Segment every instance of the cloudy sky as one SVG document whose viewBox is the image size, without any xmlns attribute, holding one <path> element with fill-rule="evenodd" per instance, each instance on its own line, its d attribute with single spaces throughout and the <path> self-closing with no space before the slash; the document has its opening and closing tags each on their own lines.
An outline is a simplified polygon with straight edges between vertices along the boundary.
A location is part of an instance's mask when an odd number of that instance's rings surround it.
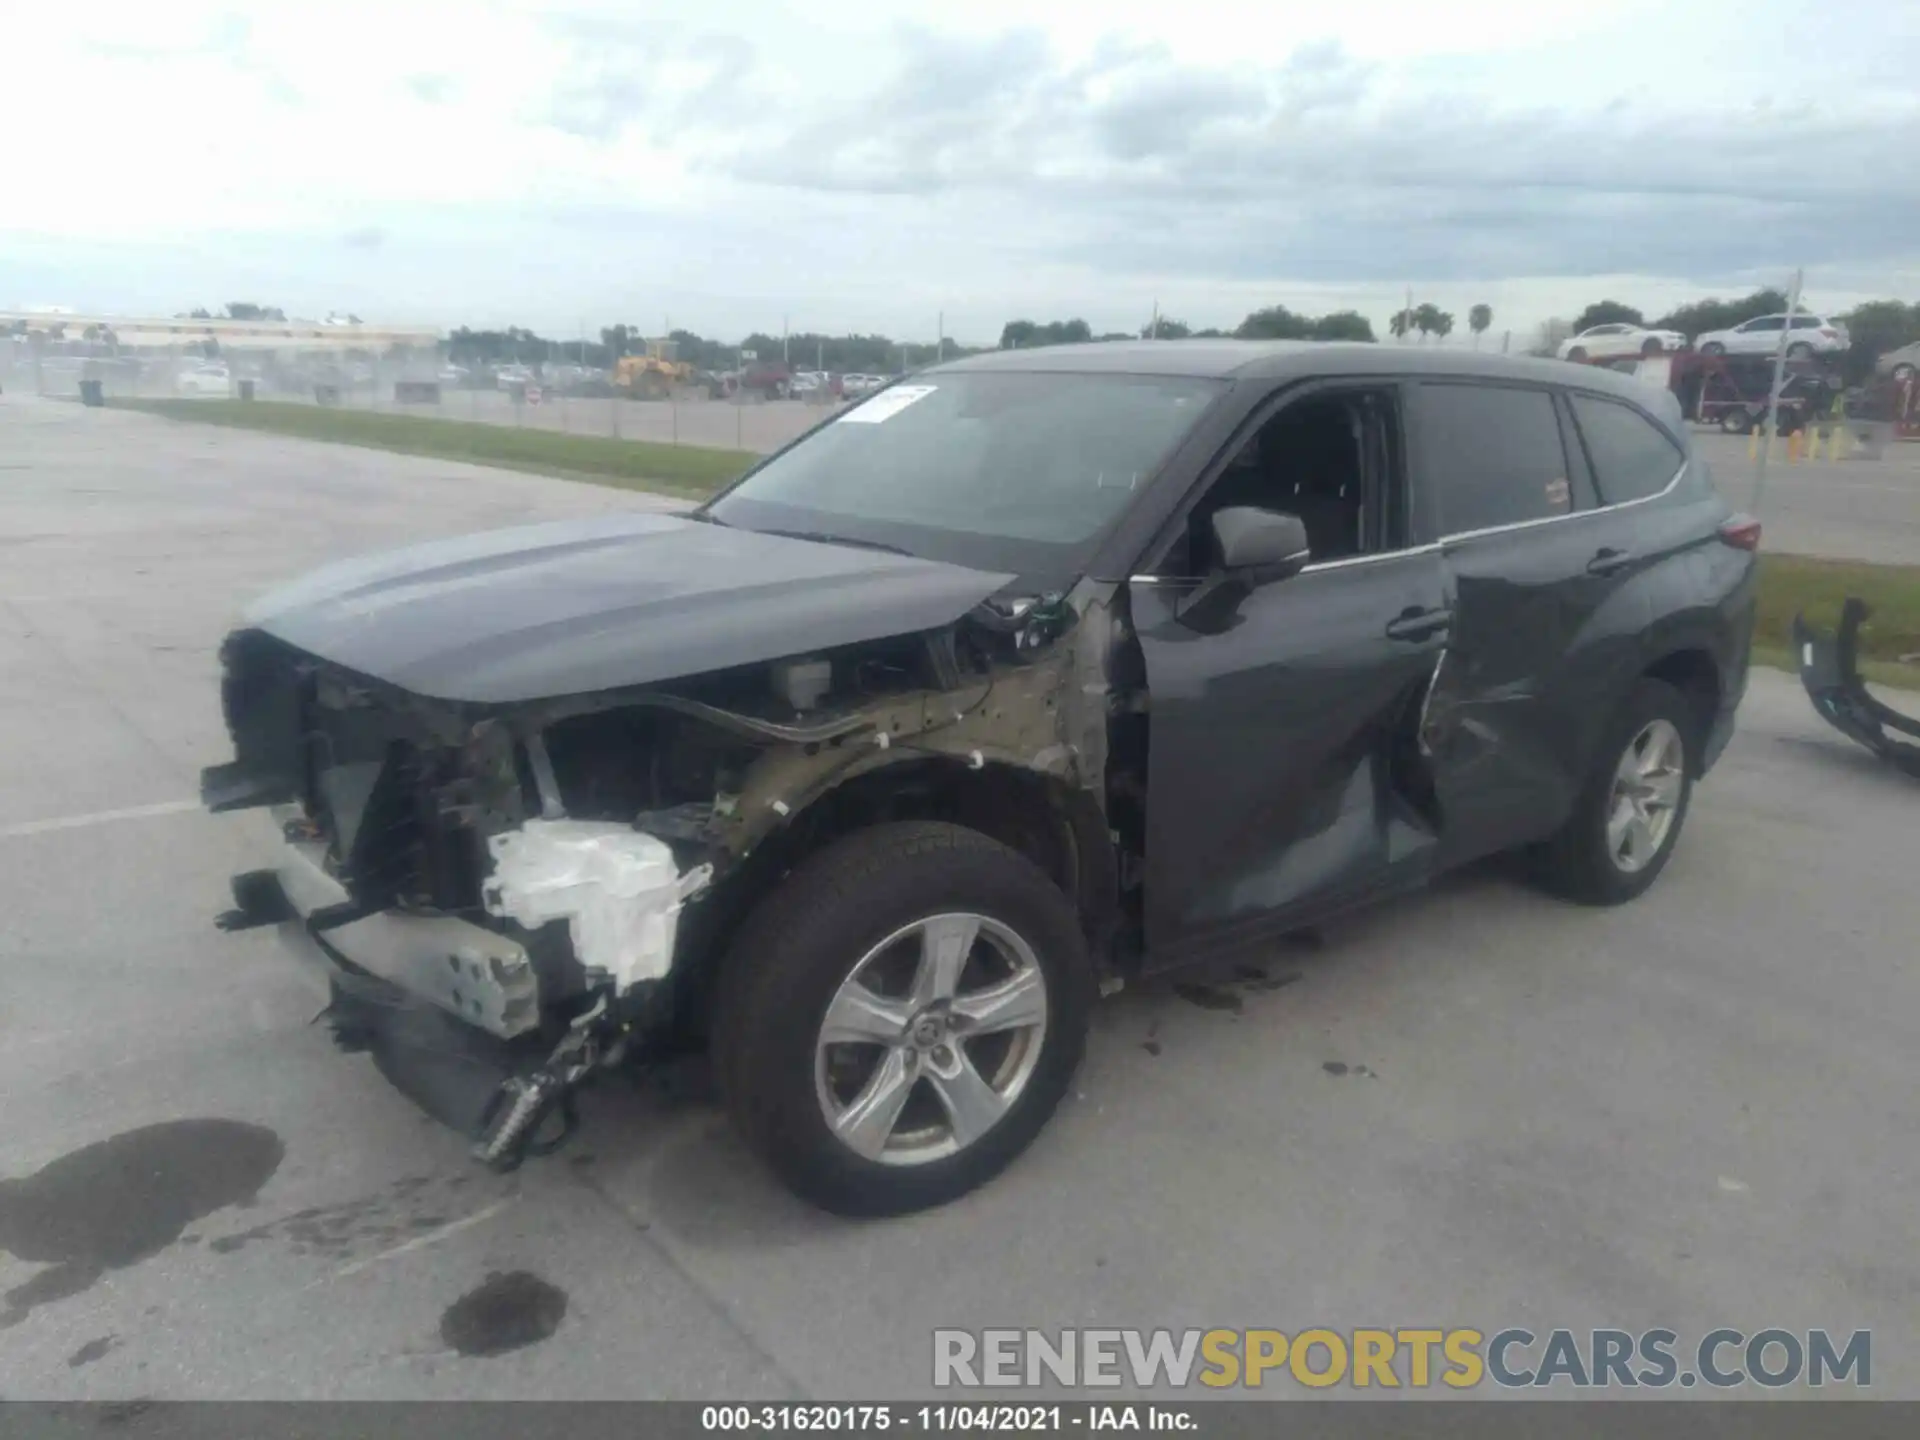
<svg viewBox="0 0 1920 1440">
<path fill-rule="evenodd" d="M 1358 308 L 1382 325 L 1406 287 L 1458 313 L 1483 300 L 1516 332 L 1606 295 L 1657 311 L 1676 301 L 1778 282 L 1802 264 L 1816 309 L 1887 295 L 1920 300 L 1920 7 L 1909 0 L 1342 0 L 1334 5 L 970 0 L 919 5 L 711 0 L 684 3 L 201 0 L 13 0 L 0 121 L 0 304 L 165 312 L 235 300 L 445 325 L 519 323 L 562 335 L 620 320 L 734 337 L 754 327 L 880 332 L 991 341 L 1006 318 L 1084 316 L 1097 331 L 1141 326 L 1154 305 L 1195 325 L 1231 325 L 1251 307 Z"/>
</svg>

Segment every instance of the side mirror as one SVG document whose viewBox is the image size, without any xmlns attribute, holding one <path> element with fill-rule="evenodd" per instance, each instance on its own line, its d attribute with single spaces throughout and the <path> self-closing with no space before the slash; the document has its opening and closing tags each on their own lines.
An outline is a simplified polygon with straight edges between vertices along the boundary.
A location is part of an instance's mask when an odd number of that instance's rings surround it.
<svg viewBox="0 0 1920 1440">
<path fill-rule="evenodd" d="M 1223 570 L 1249 587 L 1288 578 L 1304 567 L 1312 557 L 1305 526 L 1297 515 L 1254 507 L 1226 507 L 1212 515 L 1213 534 Z"/>
<path fill-rule="evenodd" d="M 1202 633 L 1218 633 L 1238 623 L 1236 613 L 1241 602 L 1254 588 L 1288 578 L 1301 570 L 1312 558 L 1304 525 L 1296 515 L 1254 507 L 1226 507 L 1212 515 L 1212 530 L 1220 565 L 1180 607 L 1177 616 L 1181 623 Z"/>
</svg>

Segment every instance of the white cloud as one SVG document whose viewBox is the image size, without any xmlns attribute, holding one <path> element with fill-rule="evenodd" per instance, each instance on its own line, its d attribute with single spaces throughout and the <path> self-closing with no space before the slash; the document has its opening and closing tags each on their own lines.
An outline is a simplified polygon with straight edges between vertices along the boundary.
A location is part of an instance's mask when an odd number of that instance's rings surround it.
<svg viewBox="0 0 1920 1440">
<path fill-rule="evenodd" d="M 991 336 L 1010 314 L 1085 315 L 1097 329 L 1139 324 L 1154 300 L 1195 324 L 1229 324 L 1259 303 L 1386 313 L 1406 283 L 1446 305 L 1486 299 L 1518 326 L 1607 293 L 1654 309 L 1709 289 L 1734 290 L 1808 264 L 1817 304 L 1911 290 L 1920 261 L 1920 86 L 1909 73 L 1920 14 L 1873 0 L 1840 0 L 1815 13 L 1785 0 L 1702 0 L 1692 6 L 1505 0 L 1439 8 L 1397 0 L 1353 0 L 1308 19 L 1289 6 L 1113 1 L 1068 12 L 997 0 L 915 9 L 712 1 L 701 7 L 416 1 L 98 3 L 11 17 L 6 125 L 8 217 L 0 221 L 0 301 L 175 309 L 245 296 L 311 313 L 342 307 L 399 319 L 571 327 L 662 318 L 725 334 L 777 324 L 924 333 L 943 310 L 952 334 Z"/>
</svg>

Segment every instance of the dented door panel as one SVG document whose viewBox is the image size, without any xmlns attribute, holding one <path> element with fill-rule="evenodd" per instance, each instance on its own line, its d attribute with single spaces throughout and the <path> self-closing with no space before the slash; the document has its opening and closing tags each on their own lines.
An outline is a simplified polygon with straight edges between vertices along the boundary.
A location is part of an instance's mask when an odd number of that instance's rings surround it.
<svg viewBox="0 0 1920 1440">
<path fill-rule="evenodd" d="M 1441 862 L 1449 865 L 1543 836 L 1558 827 L 1572 808 L 1589 763 L 1592 736 L 1617 705 L 1623 682 L 1638 666 L 1639 638 L 1650 620 L 1643 588 L 1632 583 L 1633 567 L 1606 575 L 1586 569 L 1600 547 L 1627 545 L 1618 533 L 1628 522 L 1603 512 L 1457 541 L 1444 546 L 1450 607 L 1455 617 L 1447 656 L 1430 698 L 1423 740 L 1431 760 L 1444 823 Z"/>
<path fill-rule="evenodd" d="M 1150 692 L 1145 921 L 1149 965 L 1173 964 L 1383 889 L 1415 882 L 1427 873 L 1435 839 L 1408 767 L 1423 694 L 1444 639 L 1443 628 L 1405 639 L 1404 617 L 1443 609 L 1440 557 L 1430 550 L 1317 568 L 1253 592 L 1221 633 L 1199 634 L 1176 616 L 1177 589 L 1135 584 L 1131 601 Z"/>
</svg>

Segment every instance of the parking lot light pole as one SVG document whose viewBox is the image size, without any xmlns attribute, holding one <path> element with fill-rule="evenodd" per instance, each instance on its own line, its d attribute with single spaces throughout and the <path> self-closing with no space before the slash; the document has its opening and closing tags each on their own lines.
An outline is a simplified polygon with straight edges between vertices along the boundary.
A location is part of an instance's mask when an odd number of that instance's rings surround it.
<svg viewBox="0 0 1920 1440">
<path fill-rule="evenodd" d="M 1784 364 L 1792 333 L 1792 323 L 1799 304 L 1803 280 L 1803 270 L 1796 270 L 1789 294 L 1786 315 L 1776 349 L 1766 419 L 1766 433 L 1759 451 L 1752 503 L 1755 515 L 1761 515 L 1770 453 L 1778 433 L 1778 411 L 1784 380 Z"/>
</svg>

